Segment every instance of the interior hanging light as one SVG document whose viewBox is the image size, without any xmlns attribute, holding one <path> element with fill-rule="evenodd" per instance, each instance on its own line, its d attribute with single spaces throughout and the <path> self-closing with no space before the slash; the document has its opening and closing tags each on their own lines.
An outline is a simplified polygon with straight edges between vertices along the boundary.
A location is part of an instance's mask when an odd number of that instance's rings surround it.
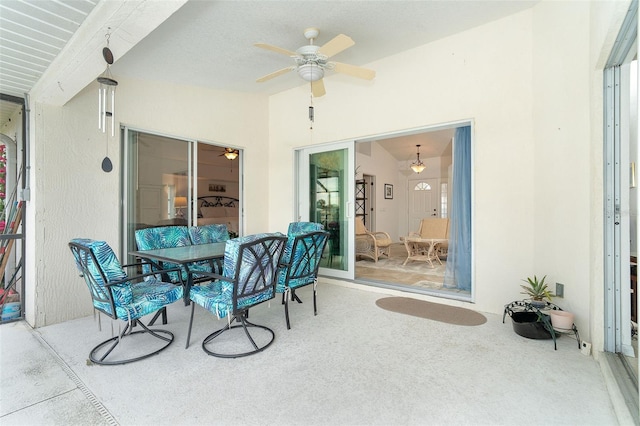
<svg viewBox="0 0 640 426">
<path fill-rule="evenodd" d="M 236 159 L 238 155 L 238 151 L 232 148 L 226 148 L 224 154 L 224 155 L 227 159 L 232 160 Z"/>
<path fill-rule="evenodd" d="M 416 161 L 413 162 L 410 167 L 415 173 L 421 173 L 426 167 L 422 161 L 420 160 L 419 147 L 422 145 L 416 145 L 417 149 L 417 157 Z"/>
<path fill-rule="evenodd" d="M 98 101 L 98 129 L 104 133 L 107 129 L 107 119 L 110 119 L 111 136 L 115 135 L 115 93 L 118 82 L 111 76 L 110 66 L 113 62 L 114 58 L 109 46 L 110 32 L 105 35 L 107 45 L 102 51 L 104 60 L 107 64 L 105 71 L 96 80 L 100 83 Z"/>
</svg>

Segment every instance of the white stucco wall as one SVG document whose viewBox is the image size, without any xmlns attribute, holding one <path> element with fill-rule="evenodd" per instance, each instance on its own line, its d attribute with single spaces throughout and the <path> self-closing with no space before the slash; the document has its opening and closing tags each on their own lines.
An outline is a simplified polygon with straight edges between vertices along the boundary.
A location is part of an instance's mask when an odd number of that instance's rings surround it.
<svg viewBox="0 0 640 426">
<path fill-rule="evenodd" d="M 533 84 L 534 92 L 533 115 L 534 125 L 533 134 L 535 150 L 532 162 L 536 168 L 534 184 L 535 206 L 534 227 L 536 231 L 534 237 L 535 264 L 531 274 L 545 275 L 553 291 L 557 282 L 565 284 L 565 297 L 554 301 L 564 309 L 574 312 L 579 330 L 586 330 L 589 323 L 589 301 L 590 263 L 589 248 L 594 241 L 591 231 L 591 189 L 589 181 L 592 160 L 588 142 L 592 131 L 589 121 L 590 101 L 590 83 L 594 72 L 589 53 L 589 37 L 590 5 L 586 3 L 543 3 L 532 10 L 535 30 L 533 45 Z M 587 333 L 582 338 L 592 340 Z"/>
<path fill-rule="evenodd" d="M 42 326 L 90 314 L 92 310 L 85 283 L 78 277 L 67 243 L 71 238 L 82 237 L 106 240 L 117 252 L 119 247 L 120 151 L 119 139 L 97 132 L 97 85 L 92 84 L 62 108 L 35 103 L 32 119 L 35 125 L 32 155 L 32 202 L 35 224 L 27 242 L 32 249 L 28 259 L 28 287 L 35 286 L 36 290 L 28 299 L 27 319 L 33 325 Z M 267 124 L 268 108 L 267 97 L 207 90 L 193 87 L 162 85 L 141 81 L 129 81 L 120 79 L 117 93 L 117 121 L 150 132 L 226 143 L 246 149 L 244 157 L 244 167 L 252 172 L 244 175 L 246 233 L 263 232 L 269 225 L 262 209 L 269 202 L 267 188 L 269 184 L 265 161 L 269 149 Z M 115 169 L 110 173 L 101 172 L 101 163 L 106 153 L 106 142 Z"/>
</svg>

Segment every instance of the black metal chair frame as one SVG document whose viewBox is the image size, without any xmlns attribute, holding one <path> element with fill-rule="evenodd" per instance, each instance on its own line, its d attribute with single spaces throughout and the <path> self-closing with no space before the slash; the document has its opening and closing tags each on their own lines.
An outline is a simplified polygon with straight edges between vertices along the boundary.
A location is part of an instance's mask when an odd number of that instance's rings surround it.
<svg viewBox="0 0 640 426">
<path fill-rule="evenodd" d="M 298 288 L 313 284 L 313 302 L 314 316 L 317 316 L 317 278 L 321 257 L 323 253 L 330 236 L 330 233 L 326 231 L 314 231 L 296 236 L 293 243 L 290 262 L 280 266 L 286 268 L 285 290 L 282 294 L 282 302 L 285 306 L 285 316 L 287 329 L 291 329 L 288 305 L 289 299 L 303 304 L 302 300 L 294 292 Z M 296 263 L 294 263 L 294 256 L 300 244 L 304 245 L 305 255 Z M 308 278 L 308 283 L 297 285 L 295 289 L 288 286 L 289 281 Z M 310 264 L 315 257 L 315 265 Z M 311 244 L 307 241 L 311 238 Z"/>
<path fill-rule="evenodd" d="M 85 278 L 85 282 L 90 283 L 89 289 L 93 300 L 104 303 L 109 303 L 111 312 L 95 307 L 95 309 L 113 319 L 127 321 L 125 328 L 116 336 L 106 340 L 94 347 L 90 352 L 89 358 L 93 363 L 101 365 L 119 365 L 142 360 L 158 353 L 167 348 L 174 341 L 174 335 L 167 330 L 155 329 L 149 329 L 162 314 L 162 324 L 167 324 L 166 307 L 159 309 L 146 326 L 140 319 L 118 318 L 112 291 L 112 287 L 119 284 L 142 281 L 146 276 L 158 275 L 158 271 L 132 276 L 128 275 L 125 279 L 114 281 L 108 280 L 93 251 L 82 245 L 70 242 L 69 246 L 74 255 L 81 259 L 82 272 L 80 276 Z M 152 336 L 166 342 L 162 347 L 140 356 L 116 361 L 110 361 L 106 360 L 123 338 L 134 335 L 147 333 Z M 91 257 L 99 272 L 105 285 L 105 290 L 97 283 L 87 268 L 87 256 Z M 123 269 L 134 268 L 139 268 L 143 263 L 121 265 Z M 102 348 L 111 345 L 102 355 L 98 355 Z M 143 330 L 132 331 L 137 324 Z M 175 270 L 179 272 L 181 268 L 174 268 L 163 272 Z"/>
<path fill-rule="evenodd" d="M 234 277 L 230 278 L 214 273 L 203 273 L 212 279 L 225 281 L 233 283 L 233 293 L 232 310 L 229 314 L 229 320 L 226 326 L 208 335 L 202 342 L 202 349 L 209 355 L 224 358 L 237 358 L 252 355 L 263 351 L 275 341 L 275 333 L 268 327 L 248 321 L 248 313 L 250 308 L 274 298 L 277 279 L 277 270 L 286 240 L 286 236 L 270 236 L 240 245 L 234 271 Z M 235 328 L 242 328 L 254 349 L 241 353 L 226 354 L 213 351 L 206 346 L 221 334 Z M 239 282 L 240 268 L 246 252 L 251 252 L 256 261 L 251 272 L 248 276 L 253 278 L 256 273 L 262 278 L 263 286 L 256 286 L 252 289 L 247 287 L 248 282 Z M 268 298 L 252 305 L 243 307 L 238 307 L 238 300 L 256 295 L 264 292 L 270 293 Z M 256 343 L 249 330 L 251 328 L 258 328 L 266 331 L 270 336 L 269 341 L 261 346 Z M 186 349 L 189 345 L 195 308 L 196 303 L 192 303 L 192 307 L 187 338 Z M 272 266 L 271 276 L 270 278 L 261 261 L 264 257 L 268 257 L 267 264 Z M 260 257 L 255 249 L 259 245 L 267 247 Z M 238 324 L 232 325 L 235 321 Z"/>
</svg>

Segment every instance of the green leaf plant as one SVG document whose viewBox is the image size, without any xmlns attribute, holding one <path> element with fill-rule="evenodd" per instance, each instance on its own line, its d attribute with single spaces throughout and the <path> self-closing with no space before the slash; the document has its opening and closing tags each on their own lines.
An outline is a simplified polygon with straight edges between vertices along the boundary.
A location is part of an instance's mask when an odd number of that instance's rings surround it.
<svg viewBox="0 0 640 426">
<path fill-rule="evenodd" d="M 532 300 L 539 301 L 545 301 L 543 300 L 551 301 L 551 298 L 555 296 L 549 289 L 546 283 L 545 284 L 546 275 L 539 280 L 538 280 L 537 276 L 534 275 L 533 279 L 529 277 L 525 280 L 521 280 L 529 284 L 527 285 L 520 285 L 524 291 L 520 294 L 525 294 L 529 296 Z"/>
</svg>

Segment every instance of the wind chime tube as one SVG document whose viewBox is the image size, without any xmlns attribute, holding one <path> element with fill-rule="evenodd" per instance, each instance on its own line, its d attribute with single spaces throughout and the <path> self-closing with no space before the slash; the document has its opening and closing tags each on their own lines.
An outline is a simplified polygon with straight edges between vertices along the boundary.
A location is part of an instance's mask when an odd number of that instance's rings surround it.
<svg viewBox="0 0 640 426">
<path fill-rule="evenodd" d="M 102 124 L 102 116 L 101 112 L 102 102 L 102 96 L 101 87 L 99 87 L 98 92 L 99 95 L 98 100 L 98 129 L 101 130 Z"/>
<path fill-rule="evenodd" d="M 106 96 L 107 98 L 106 88 L 103 88 L 103 93 L 102 97 L 103 101 L 102 120 L 102 130 L 104 134 L 106 131 Z"/>
<path fill-rule="evenodd" d="M 115 128 L 115 88 L 112 88 L 111 91 L 111 134 L 112 138 L 114 136 Z"/>
</svg>

